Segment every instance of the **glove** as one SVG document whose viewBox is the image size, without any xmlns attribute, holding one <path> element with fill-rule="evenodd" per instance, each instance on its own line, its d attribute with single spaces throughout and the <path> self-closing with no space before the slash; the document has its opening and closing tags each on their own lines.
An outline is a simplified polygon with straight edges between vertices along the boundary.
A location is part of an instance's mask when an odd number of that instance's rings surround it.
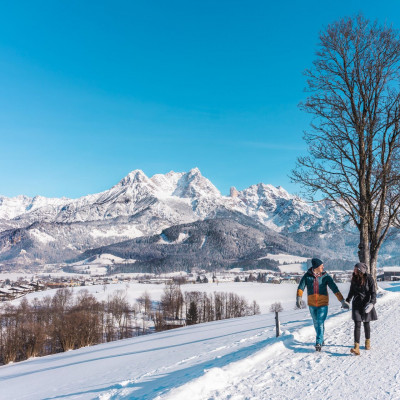
<svg viewBox="0 0 400 400">
<path fill-rule="evenodd" d="M 343 310 L 344 309 L 349 310 L 350 308 L 350 304 L 346 301 L 343 299 L 341 302 Z"/>
<path fill-rule="evenodd" d="M 299 296 L 297 296 L 296 299 L 296 307 L 300 309 L 303 308 L 303 302 L 301 297 Z"/>
<path fill-rule="evenodd" d="M 371 311 L 374 306 L 373 303 L 367 303 L 364 309 L 364 312 L 367 314 Z"/>
</svg>

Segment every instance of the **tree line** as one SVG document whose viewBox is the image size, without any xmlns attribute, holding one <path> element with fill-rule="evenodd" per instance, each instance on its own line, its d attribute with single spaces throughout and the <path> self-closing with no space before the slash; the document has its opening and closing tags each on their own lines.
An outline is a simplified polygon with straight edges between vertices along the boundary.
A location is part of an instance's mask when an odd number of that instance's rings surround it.
<svg viewBox="0 0 400 400">
<path fill-rule="evenodd" d="M 193 291 L 182 293 L 178 285 L 168 285 L 164 290 L 159 307 L 158 312 L 164 324 L 168 321 L 185 318 L 187 325 L 214 321 L 219 320 L 246 316 L 255 315 L 260 313 L 260 307 L 254 300 L 250 305 L 245 298 L 233 293 L 219 292 L 209 293 L 197 291 Z"/>
<path fill-rule="evenodd" d="M 100 301 L 86 290 L 81 290 L 76 294 L 69 288 L 58 289 L 54 295 L 28 301 L 25 297 L 18 305 L 7 303 L 0 309 L 0 364 L 5 364 L 93 345 L 131 337 L 181 326 L 223 319 L 257 314 L 261 311 L 255 302 L 249 305 L 245 299 L 233 293 L 218 293 L 208 294 L 194 291 L 182 293 L 178 284 L 166 285 L 160 302 L 154 302 L 146 291 L 131 305 L 127 299 L 125 291 L 121 290 L 115 292 L 104 301 Z"/>
<path fill-rule="evenodd" d="M 100 302 L 86 290 L 81 290 L 75 297 L 72 289 L 65 288 L 57 290 L 53 297 L 49 296 L 39 299 L 35 298 L 31 303 L 26 299 L 22 300 L 19 305 L 5 304 L 0 313 L 0 363 L 5 364 L 26 359 L 70 350 L 138 335 L 143 326 L 137 326 L 134 316 L 139 311 L 138 307 L 131 307 L 124 295 L 123 291 L 119 291 L 108 297 L 107 301 Z"/>
</svg>

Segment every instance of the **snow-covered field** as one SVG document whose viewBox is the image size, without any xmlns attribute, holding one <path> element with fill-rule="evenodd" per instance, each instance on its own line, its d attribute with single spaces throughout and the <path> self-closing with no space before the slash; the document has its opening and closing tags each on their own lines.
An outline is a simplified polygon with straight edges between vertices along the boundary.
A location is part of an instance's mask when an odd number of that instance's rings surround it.
<svg viewBox="0 0 400 400">
<path fill-rule="evenodd" d="M 273 260 L 278 261 L 280 271 L 284 273 L 299 273 L 303 272 L 307 270 L 307 258 L 299 256 L 286 254 L 268 254 L 264 257 L 259 258 L 261 259 L 269 259 Z"/>
<path fill-rule="evenodd" d="M 274 315 L 270 313 L 249 317 L 212 322 L 95 346 L 0 367 L 0 397 L 6 399 L 178 399 L 300 399 L 400 399 L 400 337 L 398 333 L 400 326 L 400 284 L 381 284 L 389 290 L 381 293 L 377 303 L 378 321 L 372 323 L 372 351 L 363 351 L 360 357 L 351 356 L 349 350 L 353 342 L 351 314 L 340 309 L 340 305 L 332 294 L 329 317 L 326 323 L 326 345 L 321 353 L 314 352 L 314 332 L 308 310 L 293 310 L 295 285 L 276 285 L 260 284 L 251 286 L 253 295 L 250 299 L 265 296 L 264 307 L 271 301 L 281 301 L 286 307 L 280 315 L 283 335 L 275 339 Z M 339 287 L 347 296 L 348 283 Z M 244 283 L 236 283 L 236 288 L 246 287 Z M 210 286 L 193 284 L 194 288 Z"/>
<path fill-rule="evenodd" d="M 305 263 L 307 262 L 307 258 L 299 256 L 286 254 L 267 254 L 267 256 L 261 258 L 261 259 L 266 258 L 271 259 L 277 261 L 281 264 L 285 263 L 289 264 L 296 263 Z"/>
<path fill-rule="evenodd" d="M 260 305 L 261 313 L 268 313 L 271 304 L 279 301 L 286 310 L 293 309 L 296 295 L 297 285 L 290 283 L 275 284 L 252 282 L 219 282 L 221 283 L 191 284 L 187 284 L 181 285 L 181 292 L 197 291 L 204 292 L 208 294 L 216 292 L 232 292 L 244 297 L 251 303 L 254 299 Z M 164 291 L 165 285 L 161 284 L 143 284 L 131 282 L 105 285 L 97 285 L 71 288 L 76 293 L 82 290 L 87 290 L 94 295 L 99 301 L 107 300 L 108 296 L 117 291 L 125 295 L 127 300 L 133 304 L 146 290 L 153 301 L 159 301 Z M 56 289 L 39 292 L 34 292 L 23 297 L 32 301 L 35 297 L 39 298 L 50 295 L 54 295 Z M 348 288 L 348 284 L 338 284 L 339 288 L 345 292 Z M 21 301 L 21 298 L 14 300 L 15 303 Z M 335 301 L 334 297 L 331 301 Z"/>
</svg>

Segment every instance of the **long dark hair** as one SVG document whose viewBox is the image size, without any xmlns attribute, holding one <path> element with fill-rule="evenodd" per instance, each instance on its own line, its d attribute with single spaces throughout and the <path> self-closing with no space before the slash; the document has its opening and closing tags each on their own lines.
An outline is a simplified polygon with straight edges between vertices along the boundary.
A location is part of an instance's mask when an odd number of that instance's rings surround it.
<svg viewBox="0 0 400 400">
<path fill-rule="evenodd" d="M 366 273 L 362 273 L 361 271 L 357 269 L 357 272 L 353 272 L 351 283 L 354 283 L 358 285 L 359 286 L 364 286 L 366 282 L 367 276 L 367 274 Z"/>
</svg>

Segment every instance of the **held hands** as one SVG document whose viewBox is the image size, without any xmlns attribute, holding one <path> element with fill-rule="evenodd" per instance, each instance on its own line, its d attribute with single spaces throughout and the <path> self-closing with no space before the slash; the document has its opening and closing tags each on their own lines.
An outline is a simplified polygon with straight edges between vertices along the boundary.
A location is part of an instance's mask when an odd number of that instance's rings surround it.
<svg viewBox="0 0 400 400">
<path fill-rule="evenodd" d="M 341 301 L 342 307 L 343 309 L 348 310 L 350 309 L 350 304 L 346 301 L 344 299 Z"/>
</svg>

